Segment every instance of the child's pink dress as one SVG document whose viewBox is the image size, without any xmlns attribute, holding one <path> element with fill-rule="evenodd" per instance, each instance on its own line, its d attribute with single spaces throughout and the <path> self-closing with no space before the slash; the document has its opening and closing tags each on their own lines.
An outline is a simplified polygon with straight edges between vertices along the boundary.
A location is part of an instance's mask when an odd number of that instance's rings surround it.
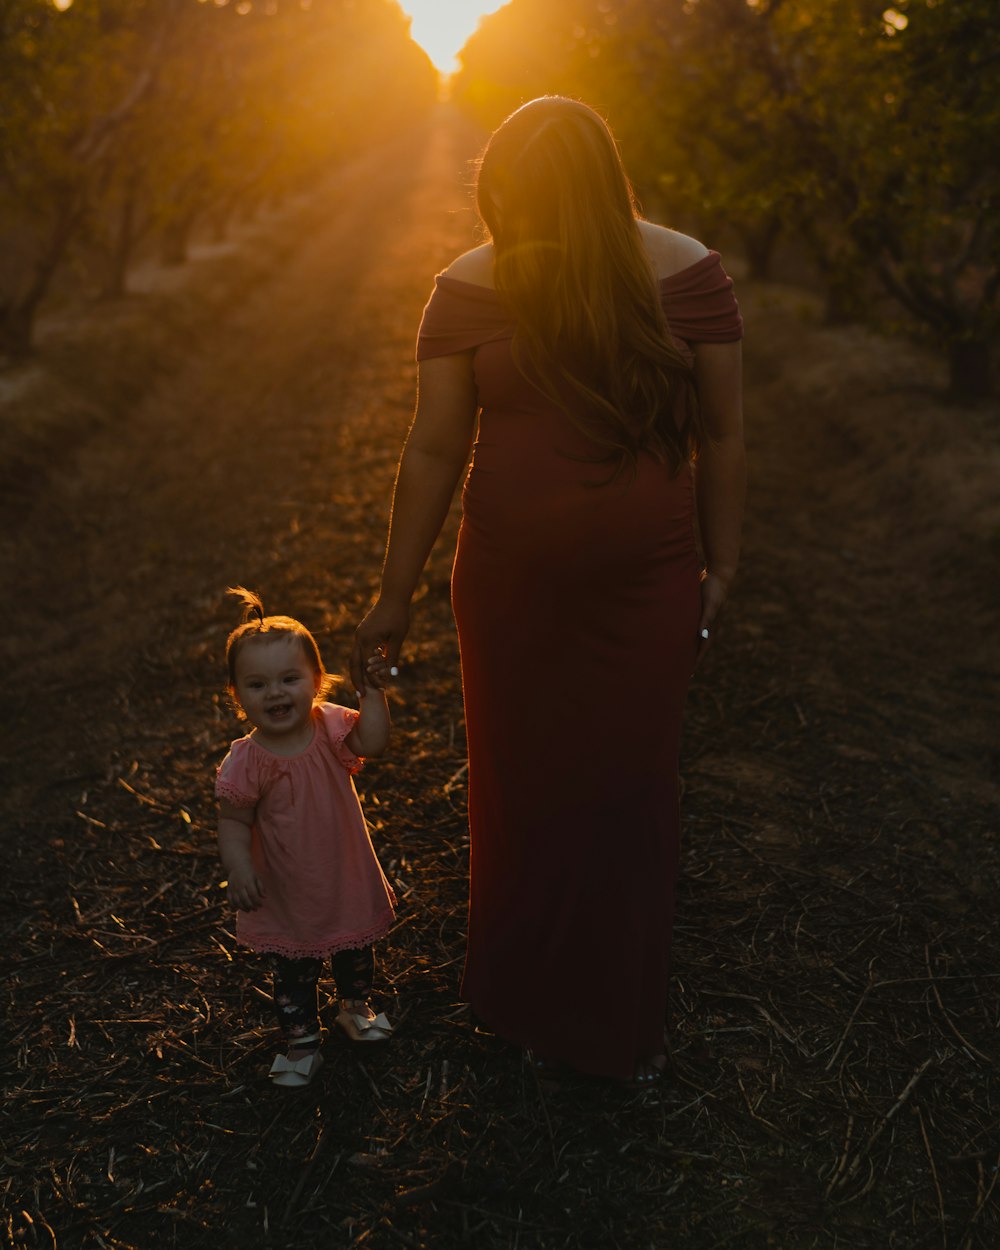
<svg viewBox="0 0 1000 1250">
<path fill-rule="evenodd" d="M 293 958 L 324 957 L 342 950 L 364 948 L 386 933 L 393 922 L 395 898 L 376 857 L 352 779 L 365 763 L 343 744 L 359 716 L 354 710 L 328 703 L 313 707 L 314 736 L 309 746 L 295 757 L 278 756 L 247 736 L 233 742 L 217 773 L 216 794 L 241 808 L 256 808 L 251 845 L 254 866 L 264 888 L 264 899 L 257 911 L 237 913 L 237 937 L 249 948 Z"/>
</svg>

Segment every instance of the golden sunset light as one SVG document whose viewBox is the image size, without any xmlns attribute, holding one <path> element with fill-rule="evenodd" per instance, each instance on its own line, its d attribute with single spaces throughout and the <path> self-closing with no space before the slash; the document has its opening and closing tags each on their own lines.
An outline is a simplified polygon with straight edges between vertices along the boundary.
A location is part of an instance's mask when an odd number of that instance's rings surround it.
<svg viewBox="0 0 1000 1250">
<path fill-rule="evenodd" d="M 475 1250 L 1000 1250 L 998 1026 L 1000 827 L 1000 160 L 1000 0 L 0 0 L 0 917 L 5 1054 L 0 1115 L 1 1250 Z"/>
<path fill-rule="evenodd" d="M 448 75 L 458 70 L 457 54 L 475 29 L 480 19 L 502 7 L 506 0 L 400 0 L 401 7 L 412 19 L 412 38 L 423 47 L 441 74 Z"/>
</svg>

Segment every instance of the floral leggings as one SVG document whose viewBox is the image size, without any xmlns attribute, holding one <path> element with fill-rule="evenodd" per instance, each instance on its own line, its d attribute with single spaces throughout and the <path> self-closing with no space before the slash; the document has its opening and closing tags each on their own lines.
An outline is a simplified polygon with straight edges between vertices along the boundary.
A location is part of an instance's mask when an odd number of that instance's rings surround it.
<svg viewBox="0 0 1000 1250">
<path fill-rule="evenodd" d="M 292 959 L 272 953 L 270 960 L 273 977 L 273 1002 L 278 1027 L 288 1040 L 318 1033 L 320 1029 L 318 1014 L 317 984 L 324 962 L 318 958 Z M 339 998 L 366 1000 L 371 992 L 374 974 L 374 949 L 370 945 L 361 949 L 340 951 L 330 957 Z"/>
</svg>

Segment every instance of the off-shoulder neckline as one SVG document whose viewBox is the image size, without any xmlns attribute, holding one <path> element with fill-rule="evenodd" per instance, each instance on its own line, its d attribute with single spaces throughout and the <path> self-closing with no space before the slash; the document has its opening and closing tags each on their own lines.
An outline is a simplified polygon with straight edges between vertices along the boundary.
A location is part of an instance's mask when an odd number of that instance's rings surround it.
<svg viewBox="0 0 1000 1250">
<path fill-rule="evenodd" d="M 720 253 L 710 249 L 704 256 L 672 274 L 657 278 L 657 285 L 663 287 L 691 274 L 710 263 L 716 263 L 720 258 Z M 436 282 L 445 282 L 493 295 L 498 295 L 497 288 L 452 277 L 444 270 L 435 277 Z"/>
</svg>

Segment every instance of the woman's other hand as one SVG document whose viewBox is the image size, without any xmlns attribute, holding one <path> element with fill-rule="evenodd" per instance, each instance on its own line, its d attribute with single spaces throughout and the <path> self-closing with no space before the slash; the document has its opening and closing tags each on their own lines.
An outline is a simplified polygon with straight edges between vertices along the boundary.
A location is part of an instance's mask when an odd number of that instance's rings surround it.
<svg viewBox="0 0 1000 1250">
<path fill-rule="evenodd" d="M 701 596 L 701 612 L 698 624 L 698 643 L 695 662 L 696 668 L 711 643 L 716 620 L 728 594 L 728 582 L 717 575 L 704 571 L 700 586 Z"/>
</svg>

